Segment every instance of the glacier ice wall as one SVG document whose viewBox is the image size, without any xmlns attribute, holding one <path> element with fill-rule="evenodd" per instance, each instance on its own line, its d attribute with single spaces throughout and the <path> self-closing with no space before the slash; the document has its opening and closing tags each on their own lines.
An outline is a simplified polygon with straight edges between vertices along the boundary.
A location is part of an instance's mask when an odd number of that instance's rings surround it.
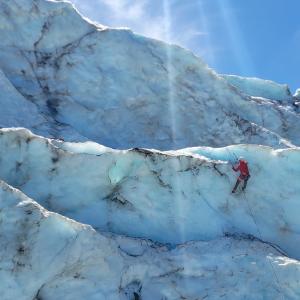
<svg viewBox="0 0 300 300">
<path fill-rule="evenodd" d="M 300 161 L 299 142 L 299 113 L 287 88 L 267 81 L 222 77 L 210 69 L 197 57 L 185 49 L 137 35 L 128 30 L 114 29 L 92 23 L 80 15 L 70 3 L 63 1 L 29 0 L 0 1 L 0 127 L 26 127 L 35 133 L 61 140 L 47 139 L 20 128 L 0 130 L 0 178 L 6 182 L 0 181 L 0 299 L 92 299 L 214 299 L 218 298 L 229 299 L 298 299 L 300 295 L 299 284 L 299 261 L 287 257 L 299 258 L 299 169 Z M 241 154 L 249 161 L 252 176 L 245 194 L 232 196 L 230 192 L 236 178 L 228 162 Z M 201 145 L 220 146 L 239 143 L 261 144 L 292 149 L 278 150 L 263 146 L 239 145 L 222 148 L 188 147 Z M 162 151 L 146 149 L 140 147 L 157 148 L 165 150 L 184 148 L 176 151 Z M 130 150 L 115 150 L 109 147 L 125 149 Z"/>
<path fill-rule="evenodd" d="M 283 256 L 267 244 L 242 238 L 224 238 L 207 242 L 193 242 L 179 246 L 173 249 L 145 240 L 132 239 L 120 236 L 106 235 L 95 232 L 92 228 L 48 211 L 19 191 L 0 181 L 0 218 L 1 242 L 0 253 L 1 299 L 6 300 L 16 299 L 25 300 L 33 299 L 96 300 L 102 299 L 111 300 L 143 299 L 147 300 L 160 299 L 196 299 L 200 297 L 210 299 L 218 297 L 240 299 L 247 297 L 247 299 L 295 299 L 300 297 L 298 280 L 300 273 L 300 265 L 298 261 Z M 272 270 L 276 272 L 280 283 L 273 279 Z"/>
<path fill-rule="evenodd" d="M 98 229 L 136 237 L 150 238 L 159 242 L 180 243 L 192 240 L 207 240 L 222 236 L 226 233 L 250 234 L 279 246 L 291 256 L 299 258 L 299 233 L 300 225 L 298 216 L 300 187 L 298 183 L 300 176 L 299 171 L 300 153 L 299 148 L 273 151 L 270 147 L 242 145 L 216 149 L 210 148 L 194 148 L 171 152 L 163 152 L 141 149 L 133 149 L 126 151 L 119 151 L 100 147 L 97 151 L 93 145 L 91 154 L 80 144 L 78 151 L 69 151 L 76 148 L 76 144 L 53 141 L 33 135 L 24 129 L 20 130 L 0 130 L 0 176 L 11 185 L 16 187 L 48 209 L 93 226 Z M 227 160 L 233 159 L 232 154 L 245 156 L 249 162 L 252 174 L 246 194 L 238 197 L 230 195 L 231 190 L 236 178 Z"/>
<path fill-rule="evenodd" d="M 1 1 L 0 12 L 0 68 L 17 93 L 39 112 L 47 121 L 45 126 L 29 126 L 34 132 L 45 136 L 79 141 L 92 140 L 111 147 L 118 148 L 143 147 L 165 149 L 175 149 L 198 145 L 215 146 L 244 143 L 264 144 L 276 147 L 287 147 L 300 144 L 298 130 L 300 126 L 299 115 L 291 107 L 279 105 L 276 101 L 252 98 L 244 95 L 211 70 L 197 57 L 185 49 L 137 35 L 128 30 L 113 29 L 89 22 L 81 16 L 70 3 L 58 1 L 33 0 Z M 13 120 L 18 111 L 17 106 L 2 123 L 4 127 L 16 126 Z M 27 127 L 29 122 L 19 119 L 20 126 Z M 0 97 L 6 99 L 12 97 L 4 93 Z"/>
<path fill-rule="evenodd" d="M 0 207 L 0 287 L 1 299 L 39 300 L 44 299 L 118 299 L 122 300 L 185 299 L 299 299 L 299 238 L 300 152 L 295 146 L 300 144 L 298 94 L 291 96 L 288 88 L 268 81 L 218 75 L 190 52 L 179 47 L 143 37 L 124 29 L 114 29 L 92 23 L 80 15 L 70 3 L 63 1 L 31 0 L 0 1 L 0 127 L 25 127 L 38 134 L 58 139 L 48 139 L 21 128 L 0 130 L 0 179 Z M 251 175 L 246 194 L 231 196 L 230 191 L 236 179 L 229 162 L 241 154 L 249 161 Z M 198 145 L 221 146 L 239 144 L 221 148 L 199 147 L 185 148 Z M 286 150 L 248 144 L 262 144 Z M 158 148 L 165 151 L 140 148 Z"/>
</svg>

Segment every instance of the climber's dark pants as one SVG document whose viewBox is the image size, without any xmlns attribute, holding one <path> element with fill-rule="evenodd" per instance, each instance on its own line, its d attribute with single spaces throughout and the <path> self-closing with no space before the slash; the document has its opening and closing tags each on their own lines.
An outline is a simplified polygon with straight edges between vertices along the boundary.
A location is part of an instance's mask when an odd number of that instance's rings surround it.
<svg viewBox="0 0 300 300">
<path fill-rule="evenodd" d="M 244 181 L 244 184 L 242 188 L 243 192 L 246 189 L 247 183 L 250 177 L 250 175 L 240 175 L 240 176 L 237 180 L 235 185 L 232 191 L 232 193 L 234 193 L 238 187 L 241 181 Z"/>
</svg>

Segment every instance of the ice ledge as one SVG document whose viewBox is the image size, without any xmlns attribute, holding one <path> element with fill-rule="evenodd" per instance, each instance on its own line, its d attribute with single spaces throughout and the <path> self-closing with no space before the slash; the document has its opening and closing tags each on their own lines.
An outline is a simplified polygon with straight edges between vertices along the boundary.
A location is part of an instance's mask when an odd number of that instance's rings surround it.
<svg viewBox="0 0 300 300">
<path fill-rule="evenodd" d="M 266 80 L 258 78 L 244 77 L 239 76 L 235 75 L 228 75 L 222 74 L 224 75 L 219 75 L 223 78 L 229 83 L 235 87 L 242 92 L 250 96 L 261 97 L 268 99 L 280 101 L 287 103 L 291 103 L 293 98 L 289 88 L 287 84 L 280 84 L 270 80 Z"/>
</svg>

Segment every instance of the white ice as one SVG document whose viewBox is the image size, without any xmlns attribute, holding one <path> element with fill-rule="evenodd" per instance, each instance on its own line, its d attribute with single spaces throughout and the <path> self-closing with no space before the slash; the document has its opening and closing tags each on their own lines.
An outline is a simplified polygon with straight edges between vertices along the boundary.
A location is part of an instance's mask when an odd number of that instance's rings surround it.
<svg viewBox="0 0 300 300">
<path fill-rule="evenodd" d="M 88 22 L 68 2 L 37 0 L 13 0 L 0 3 L 0 68 L 17 93 L 33 105 L 47 121 L 47 127 L 29 127 L 34 132 L 45 136 L 78 141 L 92 140 L 106 146 L 116 148 L 144 147 L 168 150 L 200 145 L 209 146 L 223 146 L 242 143 L 263 144 L 279 148 L 300 145 L 298 130 L 300 123 L 299 114 L 294 111 L 292 107 L 268 100 L 252 98 L 243 94 L 209 68 L 202 60 L 186 50 L 179 47 L 136 35 L 129 30 L 109 28 Z M 274 94 L 274 100 L 289 89 L 273 84 L 271 88 L 267 81 L 259 80 L 258 84 L 262 89 Z M 16 126 L 10 120 L 16 116 L 5 119 L 4 112 L 0 111 L 3 127 Z M 32 117 L 28 116 L 29 120 L 19 121 L 18 126 L 28 127 Z M 5 91 L 0 95 L 4 99 L 9 98 Z M 19 116 L 17 104 L 14 111 Z M 21 114 L 25 119 L 27 114 Z"/>
<path fill-rule="evenodd" d="M 176 300 L 185 299 L 296 299 L 300 297 L 300 290 L 298 280 L 300 273 L 300 262 L 283 256 L 273 248 L 266 244 L 240 236 L 224 238 L 207 242 L 193 242 L 181 245 L 173 249 L 145 240 L 130 239 L 125 237 L 98 233 L 88 226 L 80 224 L 46 210 L 17 190 L 0 181 L 0 228 L 1 232 L 0 247 L 1 300 L 61 299 L 68 300 L 78 300 L 87 299 L 91 300 L 168 299 Z"/>
<path fill-rule="evenodd" d="M 32 135 L 29 131 L 21 130 L 0 130 L 0 176 L 11 185 L 16 187 L 48 209 L 93 226 L 98 229 L 134 237 L 150 238 L 156 241 L 175 244 L 193 240 L 208 240 L 223 236 L 225 232 L 249 234 L 279 246 L 290 256 L 299 258 L 300 242 L 300 224 L 298 216 L 300 187 L 298 183 L 300 176 L 300 149 L 275 150 L 264 146 L 238 145 L 225 148 L 193 148 L 170 152 L 162 152 L 138 149 L 125 151 L 104 150 L 93 155 L 94 146 L 82 153 L 82 145 L 75 151 L 76 145 L 58 148 L 58 143 Z M 246 195 L 232 196 L 231 191 L 236 179 L 229 162 L 234 160 L 234 156 L 242 155 L 248 160 L 251 173 Z M 70 153 L 67 149 L 74 149 Z"/>
</svg>

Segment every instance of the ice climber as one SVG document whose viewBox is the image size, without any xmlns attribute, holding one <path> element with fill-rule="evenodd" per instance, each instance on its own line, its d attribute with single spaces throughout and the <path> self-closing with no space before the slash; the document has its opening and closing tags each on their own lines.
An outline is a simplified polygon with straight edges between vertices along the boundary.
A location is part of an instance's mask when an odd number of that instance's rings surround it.
<svg viewBox="0 0 300 300">
<path fill-rule="evenodd" d="M 248 168 L 248 164 L 246 160 L 241 157 L 240 157 L 236 165 L 231 168 L 236 172 L 240 171 L 240 175 L 237 180 L 235 185 L 232 191 L 233 194 L 234 192 L 235 194 L 236 190 L 241 182 L 242 180 L 244 183 L 242 189 L 244 191 L 246 189 L 247 183 L 250 177 L 249 169 Z"/>
</svg>

